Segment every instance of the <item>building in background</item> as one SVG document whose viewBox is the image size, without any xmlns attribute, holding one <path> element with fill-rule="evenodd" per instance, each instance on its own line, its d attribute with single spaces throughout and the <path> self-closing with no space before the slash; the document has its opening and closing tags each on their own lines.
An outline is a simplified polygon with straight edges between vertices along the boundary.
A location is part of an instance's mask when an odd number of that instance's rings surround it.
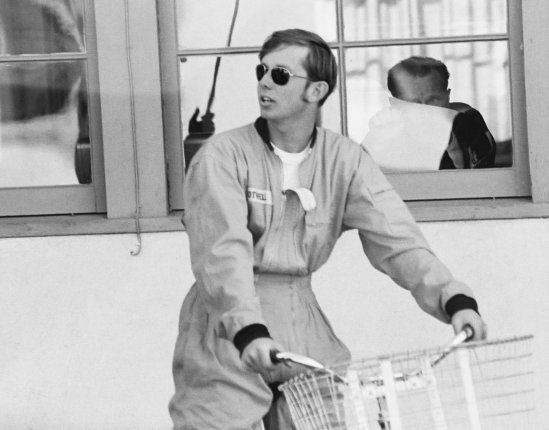
<svg viewBox="0 0 549 430">
<path fill-rule="evenodd" d="M 541 401 L 549 396 L 547 308 L 549 304 L 547 255 L 549 251 L 549 123 L 544 119 L 549 90 L 546 84 L 549 5 L 545 0 L 305 0 L 240 0 L 3 0 L 0 4 L 0 179 L 0 268 L 0 375 L 0 427 L 12 429 L 132 429 L 171 428 L 166 406 L 173 390 L 170 367 L 180 302 L 193 281 L 186 237 L 180 222 L 185 140 L 195 108 L 206 113 L 212 93 L 217 57 L 221 57 L 211 108 L 216 133 L 254 120 L 257 115 L 254 71 L 259 47 L 267 35 L 278 28 L 303 27 L 321 34 L 335 51 L 340 67 L 339 86 L 324 107 L 321 124 L 360 141 L 368 129 L 368 118 L 387 103 L 386 72 L 396 61 L 413 53 L 430 55 L 444 60 L 450 69 L 452 96 L 479 108 L 504 152 L 501 167 L 470 172 L 393 173 L 388 177 L 410 206 L 430 242 L 455 274 L 473 286 L 493 337 L 533 333 L 540 422 L 549 420 Z M 374 270 L 360 254 L 356 235 L 347 232 L 316 280 L 317 295 L 344 341 L 355 349 L 374 354 L 429 347 L 446 343 L 452 332 L 416 310 L 410 296 Z M 3 163 L 12 147 L 28 151 L 15 162 Z"/>
</svg>

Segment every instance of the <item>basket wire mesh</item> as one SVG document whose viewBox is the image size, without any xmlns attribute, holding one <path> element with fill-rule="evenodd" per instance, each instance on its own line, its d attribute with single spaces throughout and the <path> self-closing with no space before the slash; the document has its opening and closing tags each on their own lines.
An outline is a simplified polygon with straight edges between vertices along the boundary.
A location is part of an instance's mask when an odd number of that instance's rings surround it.
<svg viewBox="0 0 549 430">
<path fill-rule="evenodd" d="M 460 345 L 433 366 L 442 349 L 435 349 L 357 360 L 330 368 L 338 375 L 345 375 L 346 384 L 332 374 L 320 371 L 311 371 L 300 375 L 284 383 L 280 388 L 286 398 L 296 430 L 511 430 L 534 429 L 535 396 L 531 343 L 532 335 L 491 341 L 473 342 Z"/>
</svg>

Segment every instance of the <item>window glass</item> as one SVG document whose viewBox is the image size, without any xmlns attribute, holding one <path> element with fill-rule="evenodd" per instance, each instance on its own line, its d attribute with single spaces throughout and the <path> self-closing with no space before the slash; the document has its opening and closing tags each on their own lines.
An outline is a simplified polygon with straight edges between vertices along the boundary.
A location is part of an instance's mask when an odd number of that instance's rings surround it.
<svg viewBox="0 0 549 430">
<path fill-rule="evenodd" d="M 396 118 L 402 111 L 399 105 L 391 101 L 391 95 L 387 86 L 388 70 L 400 61 L 411 56 L 426 56 L 441 60 L 446 66 L 450 75 L 448 87 L 450 107 L 457 112 L 472 107 L 480 113 L 479 120 L 483 119 L 496 144 L 495 163 L 488 167 L 507 167 L 512 164 L 511 145 L 511 116 L 508 53 L 507 41 L 485 42 L 391 46 L 347 49 L 346 54 L 346 71 L 348 126 L 350 137 L 361 143 L 367 135 L 373 140 L 371 151 L 384 149 L 391 152 L 387 145 L 410 145 L 410 134 L 402 134 L 396 135 L 395 125 L 402 125 L 403 117 Z M 420 109 L 404 117 L 417 119 L 413 129 L 424 140 L 438 123 L 433 115 L 442 109 L 428 109 L 418 106 L 425 114 L 422 118 Z M 452 115 L 447 121 L 446 136 L 440 137 L 447 141 L 452 130 L 452 121 L 459 121 Z M 395 132 L 395 141 L 387 135 Z M 472 129 L 477 125 L 474 121 L 468 128 Z M 405 133 L 412 129 L 406 124 Z M 486 129 L 480 129 L 479 133 L 486 134 Z M 379 142 L 384 139 L 384 146 Z M 409 169 L 414 170 L 411 164 Z"/>
<path fill-rule="evenodd" d="M 345 22 L 344 31 L 345 39 L 350 41 L 365 40 L 396 39 L 459 36 L 484 35 L 507 32 L 506 0 L 354 0 L 344 1 L 343 13 Z"/>
<path fill-rule="evenodd" d="M 259 112 L 256 97 L 256 90 L 255 65 L 259 62 L 257 54 L 238 54 L 236 55 L 210 56 L 197 56 L 181 57 L 180 62 L 180 92 L 182 121 L 184 133 L 189 130 L 189 123 L 194 114 L 196 109 L 200 109 L 198 116 L 190 127 L 196 133 L 221 132 L 251 122 L 257 117 Z M 207 114 L 208 108 L 210 112 L 209 116 L 202 117 Z"/>
<path fill-rule="evenodd" d="M 183 131 L 185 152 L 193 154 L 202 142 L 214 133 L 218 133 L 253 122 L 259 115 L 257 96 L 257 81 L 255 73 L 255 67 L 259 62 L 258 53 L 215 56 L 189 56 L 180 58 L 180 78 L 181 122 Z M 340 131 L 339 98 L 339 91 L 334 91 L 323 107 L 321 121 L 324 127 Z"/>
<path fill-rule="evenodd" d="M 178 37 L 177 37 L 179 49 L 219 48 L 228 45 L 231 24 L 234 19 L 234 29 L 232 33 L 231 46 L 256 46 L 261 45 L 264 39 L 273 31 L 288 28 L 303 28 L 320 34 L 326 41 L 330 42 L 336 40 L 336 15 L 335 0 L 241 0 L 176 0 L 176 6 Z"/>
<path fill-rule="evenodd" d="M 1 150 L 0 165 L 0 187 L 14 187 L 75 184 L 79 183 L 78 175 L 82 175 L 83 182 L 89 182 L 89 173 L 85 180 L 82 168 L 89 169 L 89 161 L 77 171 L 75 164 L 76 148 L 77 143 L 89 142 L 89 135 L 87 115 L 87 93 L 85 87 L 85 69 L 83 61 L 64 61 L 50 62 L 36 61 L 38 62 L 0 64 L 0 146 Z"/>
<path fill-rule="evenodd" d="M 83 29 L 83 0 L 52 0 L 48 1 L 28 0 L 1 0 L 0 5 L 0 55 L 40 54 L 55 53 L 85 52 L 85 45 Z"/>
<path fill-rule="evenodd" d="M 83 6 L 81 1 L 67 1 L 8 0 L 0 2 L 0 115 L 0 188 L 48 186 L 91 183 L 91 163 L 88 118 L 87 70 L 83 32 Z M 64 53 L 75 53 L 67 58 L 51 58 Z"/>
<path fill-rule="evenodd" d="M 523 99 L 520 13 L 515 6 L 508 11 L 507 0 L 373 0 L 252 2 L 245 0 L 233 2 L 174 0 L 176 8 L 176 43 L 171 55 L 188 60 L 182 67 L 198 67 L 191 64 L 201 58 L 208 70 L 197 70 L 192 77 L 179 74 L 181 121 L 182 136 L 178 134 L 177 145 L 189 143 L 189 121 L 196 107 L 201 105 L 200 116 L 204 113 L 210 93 L 216 55 L 251 57 L 248 66 L 252 72 L 257 48 L 272 31 L 291 27 L 302 27 L 318 33 L 329 42 L 340 63 L 337 92 L 329 98 L 322 111 L 321 124 L 366 145 L 376 116 L 385 109 L 414 105 L 414 116 L 419 111 L 428 125 L 410 121 L 414 138 L 422 143 L 436 141 L 435 148 L 428 146 L 430 156 L 428 166 L 382 166 L 389 174 L 389 179 L 406 200 L 521 196 L 528 192 L 524 176 L 527 171 L 525 121 L 522 113 Z M 392 96 L 387 85 L 387 75 L 392 66 L 411 56 L 428 57 L 443 62 L 449 73 L 448 86 L 444 90 L 448 105 L 441 105 L 445 97 L 437 96 L 435 105 L 415 97 Z M 228 83 L 223 98 L 217 91 L 213 107 L 215 132 L 250 122 L 257 114 L 254 75 L 237 73 L 224 79 Z M 395 146 L 385 153 L 408 163 L 410 153 L 421 162 L 423 150 L 407 143 L 414 139 L 397 139 L 404 152 L 395 151 Z M 429 107 L 438 109 L 437 122 L 442 111 L 443 128 L 436 126 Z M 217 31 L 202 31 L 205 23 Z M 222 59 L 220 75 L 227 72 Z M 396 127 L 386 127 L 395 136 Z M 302 7 L 310 12 L 296 13 Z M 249 87 L 240 77 L 250 80 Z M 189 92 L 198 95 L 198 103 Z M 418 89 L 420 85 L 406 86 Z"/>
</svg>

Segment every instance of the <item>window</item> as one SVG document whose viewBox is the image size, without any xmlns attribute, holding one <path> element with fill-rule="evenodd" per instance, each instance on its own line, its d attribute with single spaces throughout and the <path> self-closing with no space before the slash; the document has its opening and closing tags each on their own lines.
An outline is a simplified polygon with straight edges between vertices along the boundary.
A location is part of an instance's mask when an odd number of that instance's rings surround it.
<svg viewBox="0 0 549 430">
<path fill-rule="evenodd" d="M 468 103 L 480 111 L 497 143 L 496 168 L 422 172 L 392 172 L 387 175 L 406 201 L 425 200 L 520 197 L 531 196 L 527 150 L 522 39 L 522 12 L 520 3 L 503 0 L 356 0 L 350 1 L 312 0 L 296 3 L 292 1 L 234 2 L 174 0 L 173 4 L 159 3 L 162 23 L 165 16 L 176 16 L 171 32 L 176 35 L 170 50 L 164 43 L 165 65 L 164 83 L 180 95 L 168 110 L 176 109 L 179 115 L 168 127 L 173 129 L 171 140 L 178 140 L 190 154 L 204 139 L 192 129 L 202 130 L 207 124 L 210 134 L 253 121 L 257 115 L 253 69 L 261 43 L 270 32 L 281 28 L 300 27 L 319 33 L 333 48 L 340 65 L 339 91 L 331 96 L 322 113 L 322 126 L 344 133 L 360 143 L 368 131 L 368 120 L 388 103 L 386 77 L 388 69 L 398 61 L 411 55 L 427 55 L 443 60 L 450 70 L 450 85 L 455 101 Z M 169 158 L 180 164 L 169 170 L 182 173 L 183 148 L 171 148 L 175 155 Z M 173 208 L 180 208 L 181 191 L 174 187 L 170 199 Z M 190 121 L 198 107 L 199 111 L 196 122 Z M 206 31 L 205 22 L 216 31 Z M 212 115 L 201 118 L 209 110 Z"/>
<path fill-rule="evenodd" d="M 260 45 L 269 33 L 279 28 L 300 27 L 320 33 L 333 49 L 340 68 L 339 86 L 323 108 L 322 125 L 360 140 L 368 129 L 368 115 L 388 100 L 384 79 L 387 67 L 402 56 L 418 53 L 444 57 L 450 65 L 452 94 L 479 108 L 498 141 L 508 142 L 499 168 L 444 172 L 390 173 L 390 178 L 420 220 L 547 216 L 549 212 L 549 129 L 545 114 L 549 91 L 544 75 L 549 65 L 547 22 L 549 15 L 549 1 L 533 0 L 526 2 L 495 0 L 265 0 L 261 1 L 193 0 L 119 0 L 3 0 L 0 4 L 0 159 L 0 236 L 178 230 L 182 228 L 177 211 L 181 208 L 185 148 L 192 150 L 204 135 L 244 124 L 258 116 L 254 70 Z M 192 134 L 188 127 L 197 107 L 198 111 Z M 435 12 L 440 19 L 433 21 L 422 19 Z"/>
<path fill-rule="evenodd" d="M 135 231 L 137 221 L 142 220 L 142 230 L 159 230 L 157 218 L 164 219 L 168 213 L 166 176 L 158 54 L 158 31 L 155 1 L 144 2 L 99 0 L 8 0 L 0 2 L 0 68 L 2 159 L 12 156 L 9 145 L 16 149 L 17 162 L 5 163 L 17 176 L 7 178 L 0 186 L 0 229 L 2 235 L 68 234 Z M 32 217 L 32 215 L 60 215 L 56 217 Z"/>
<path fill-rule="evenodd" d="M 91 17 L 83 0 L 68 2 L 39 2 L 31 0 L 8 0 L 0 3 L 0 197 L 0 215 L 7 215 L 94 212 L 103 210 L 102 197 L 102 169 L 97 161 L 101 147 L 100 140 L 89 125 L 95 121 L 96 99 L 89 97 L 90 74 L 94 74 L 94 63 L 89 54 L 93 40 L 87 38 Z"/>
<path fill-rule="evenodd" d="M 390 179 L 406 200 L 419 200 L 522 196 L 529 195 L 527 156 L 519 148 L 527 144 L 524 130 L 522 74 L 521 32 L 519 8 L 514 2 L 508 12 L 506 0 L 460 1 L 400 1 L 395 2 L 375 1 L 350 2 L 344 9 L 345 29 L 345 41 L 342 45 L 346 55 L 345 81 L 347 97 L 347 117 L 348 135 L 361 142 L 368 130 L 368 120 L 386 104 L 388 94 L 386 83 L 388 69 L 399 61 L 412 55 L 427 56 L 442 60 L 450 71 L 451 100 L 470 104 L 481 112 L 496 141 L 496 169 L 461 170 L 405 173 L 389 173 Z M 514 109 L 511 113 L 511 99 Z"/>
<path fill-rule="evenodd" d="M 334 42 L 337 38 L 337 19 L 333 1 L 318 2 L 285 0 L 252 1 L 227 1 L 209 0 L 197 2 L 178 0 L 158 3 L 161 22 L 165 25 L 161 42 L 163 65 L 164 116 L 167 133 L 170 188 L 170 208 L 181 209 L 182 201 L 181 183 L 183 179 L 184 159 L 190 157 L 209 133 L 222 131 L 254 121 L 258 114 L 254 68 L 258 61 L 259 44 L 270 32 L 287 27 L 299 27 L 318 32 L 327 40 Z M 339 91 L 335 91 L 323 108 L 324 124 L 340 129 Z M 216 31 L 209 31 L 203 23 L 216 27 Z M 199 108 L 197 119 L 192 117 Z M 183 145 L 171 143 L 184 141 Z M 170 19 L 175 14 L 177 20 Z M 323 24 L 320 32 L 319 22 Z"/>
</svg>

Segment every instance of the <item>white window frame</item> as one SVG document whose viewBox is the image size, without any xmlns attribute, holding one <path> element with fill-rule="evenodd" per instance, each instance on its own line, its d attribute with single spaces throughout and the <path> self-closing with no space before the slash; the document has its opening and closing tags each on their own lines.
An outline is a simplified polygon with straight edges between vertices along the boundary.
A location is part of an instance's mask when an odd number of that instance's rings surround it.
<svg viewBox="0 0 549 430">
<path fill-rule="evenodd" d="M 414 40 L 368 41 L 345 42 L 343 34 L 342 0 L 337 0 L 338 14 L 338 41 L 330 45 L 337 50 L 340 60 L 340 83 L 343 100 L 341 104 L 341 117 L 346 118 L 345 85 L 345 51 L 349 48 L 376 46 L 387 44 L 448 43 L 476 41 L 509 40 L 513 130 L 513 166 L 508 168 L 479 169 L 412 173 L 397 173 L 387 174 L 390 180 L 420 220 L 443 219 L 496 218 L 522 216 L 527 212 L 537 217 L 546 210 L 540 207 L 526 209 L 521 205 L 531 203 L 541 204 L 548 203 L 531 181 L 540 175 L 538 152 L 546 150 L 531 140 L 532 114 L 527 108 L 526 92 L 529 88 L 525 83 L 525 68 L 529 71 L 534 60 L 539 68 L 544 63 L 540 58 L 547 60 L 547 54 L 539 52 L 539 48 L 524 42 L 531 31 L 537 35 L 540 29 L 532 27 L 532 14 L 537 18 L 548 14 L 548 6 L 540 2 L 526 2 L 523 6 L 515 0 L 509 0 L 508 12 L 509 18 L 508 35 L 499 35 L 460 37 L 443 37 Z M 260 47 L 242 47 L 177 50 L 175 39 L 176 29 L 172 18 L 165 34 L 171 34 L 172 40 L 163 41 L 164 84 L 172 95 L 179 91 L 177 72 L 177 57 L 258 52 Z M 180 128 L 180 117 L 173 114 L 179 110 L 179 99 L 171 99 L 169 111 L 173 118 L 165 118 L 168 131 L 173 130 L 167 140 L 182 142 L 185 133 Z M 160 16 L 175 16 L 174 0 L 161 5 Z M 169 200 L 179 208 L 182 192 L 174 186 Z M 168 145 L 173 151 L 173 159 L 181 162 L 181 145 L 177 148 Z M 182 174 L 171 180 L 175 184 L 182 182 Z M 531 172 L 532 160 L 536 160 L 536 172 Z M 343 119 L 342 130 L 346 133 L 347 124 Z M 184 169 L 169 169 L 174 174 Z M 524 19 L 528 24 L 525 29 L 522 24 Z M 526 110 L 530 114 L 527 122 Z M 516 209 L 519 201 L 521 208 Z"/>
<path fill-rule="evenodd" d="M 90 130 L 93 153 L 93 184 L 55 187 L 17 188 L 0 190 L 1 205 L 12 207 L 14 216 L 0 217 L 0 236 L 8 237 L 121 232 L 169 230 L 179 229 L 177 221 L 168 215 L 167 190 L 158 53 L 158 29 L 156 15 L 156 4 L 154 0 L 113 1 L 109 0 L 85 0 L 86 14 L 86 29 L 90 110 Z"/>
<path fill-rule="evenodd" d="M 90 138 L 93 142 L 91 146 L 92 172 L 93 183 L 89 184 L 72 185 L 11 188 L 0 188 L 0 216 L 70 213 L 102 212 L 105 210 L 104 203 L 105 192 L 103 167 L 101 162 L 101 136 L 97 133 L 99 122 L 99 101 L 96 92 L 92 91 L 93 87 L 97 88 L 97 64 L 95 56 L 89 53 L 95 51 L 95 42 L 93 27 L 93 9 L 87 0 L 83 2 L 85 20 L 84 29 L 86 52 L 82 53 L 38 54 L 12 55 L 0 56 L 0 63 L 7 64 L 15 62 L 22 63 L 46 61 L 66 60 L 85 61 L 87 74 L 90 123 Z"/>
<path fill-rule="evenodd" d="M 179 86 L 177 74 L 174 17 L 172 0 L 128 0 L 129 41 L 132 67 L 130 73 L 126 46 L 125 1 L 99 0 L 86 0 L 86 7 L 94 13 L 95 23 L 92 30 L 87 32 L 89 62 L 96 61 L 96 74 L 88 74 L 90 106 L 98 123 L 89 127 L 95 144 L 100 141 L 101 149 L 94 159 L 104 170 L 104 176 L 94 178 L 96 186 L 104 180 L 104 194 L 95 190 L 93 203 L 82 213 L 47 211 L 55 206 L 49 199 L 79 199 L 68 190 L 72 187 L 59 187 L 48 190 L 30 190 L 30 196 L 24 197 L 24 189 L 10 189 L 0 196 L 2 204 L 19 204 L 20 216 L 0 217 L 0 237 L 84 234 L 145 232 L 182 230 L 179 211 L 170 211 L 169 198 L 179 198 L 182 194 L 183 171 L 182 138 L 179 110 Z M 520 145 L 520 150 L 527 158 L 528 175 L 523 179 L 530 191 L 524 197 L 408 201 L 409 206 L 418 221 L 494 219 L 537 217 L 549 217 L 549 122 L 546 117 L 549 88 L 546 84 L 546 71 L 549 67 L 549 26 L 549 3 L 545 0 L 522 1 L 523 38 L 519 48 L 523 55 L 524 101 L 513 100 L 514 115 L 525 115 L 527 145 Z M 17 201 L 27 198 L 42 200 L 43 213 L 27 211 L 25 204 Z M 130 81 L 135 91 L 132 99 L 130 91 Z M 258 47 L 248 48 L 253 53 Z M 162 23 L 159 33 L 158 22 Z"/>
<path fill-rule="evenodd" d="M 443 170 L 434 172 L 388 173 L 387 177 L 403 198 L 409 202 L 414 201 L 482 198 L 523 197 L 530 195 L 530 189 L 527 154 L 522 149 L 526 140 L 524 105 L 524 79 L 522 53 L 522 20 L 519 3 L 509 0 L 508 15 L 508 35 L 432 37 L 426 38 L 343 42 L 343 23 L 340 13 L 338 51 L 341 59 L 340 66 L 341 95 L 345 95 L 345 57 L 347 48 L 360 48 L 402 45 L 417 45 L 490 41 L 501 40 L 509 43 L 509 50 L 512 103 L 512 131 L 513 166 L 508 168 Z M 347 118 L 345 99 L 341 108 L 341 118 Z M 343 130 L 346 135 L 347 125 L 344 120 Z"/>
<path fill-rule="evenodd" d="M 144 218 L 163 217 L 168 214 L 166 173 L 163 134 L 158 39 L 158 31 L 155 2 L 150 0 L 126 0 L 120 1 L 94 0 L 97 46 L 98 76 L 100 96 L 106 195 L 107 218 L 133 218 L 137 215 Z"/>
<path fill-rule="evenodd" d="M 522 156 L 526 157 L 525 176 L 516 179 L 531 189 L 526 197 L 457 200 L 412 202 L 409 205 L 417 219 L 435 221 L 439 220 L 470 219 L 537 218 L 549 216 L 549 122 L 546 118 L 547 114 L 547 97 L 549 97 L 549 87 L 546 83 L 546 71 L 549 64 L 549 53 L 546 47 L 549 42 L 549 29 L 546 24 L 549 17 L 549 3 L 542 0 L 527 0 L 520 2 L 521 16 L 516 17 L 520 20 L 522 35 L 518 48 L 523 54 L 522 73 L 514 76 L 524 88 L 524 100 L 512 100 L 513 115 L 519 115 L 526 118 L 523 124 L 526 128 L 524 142 L 513 143 Z M 509 0 L 510 9 L 516 9 L 519 4 L 517 0 Z M 514 10 L 509 10 L 512 17 Z"/>
</svg>

